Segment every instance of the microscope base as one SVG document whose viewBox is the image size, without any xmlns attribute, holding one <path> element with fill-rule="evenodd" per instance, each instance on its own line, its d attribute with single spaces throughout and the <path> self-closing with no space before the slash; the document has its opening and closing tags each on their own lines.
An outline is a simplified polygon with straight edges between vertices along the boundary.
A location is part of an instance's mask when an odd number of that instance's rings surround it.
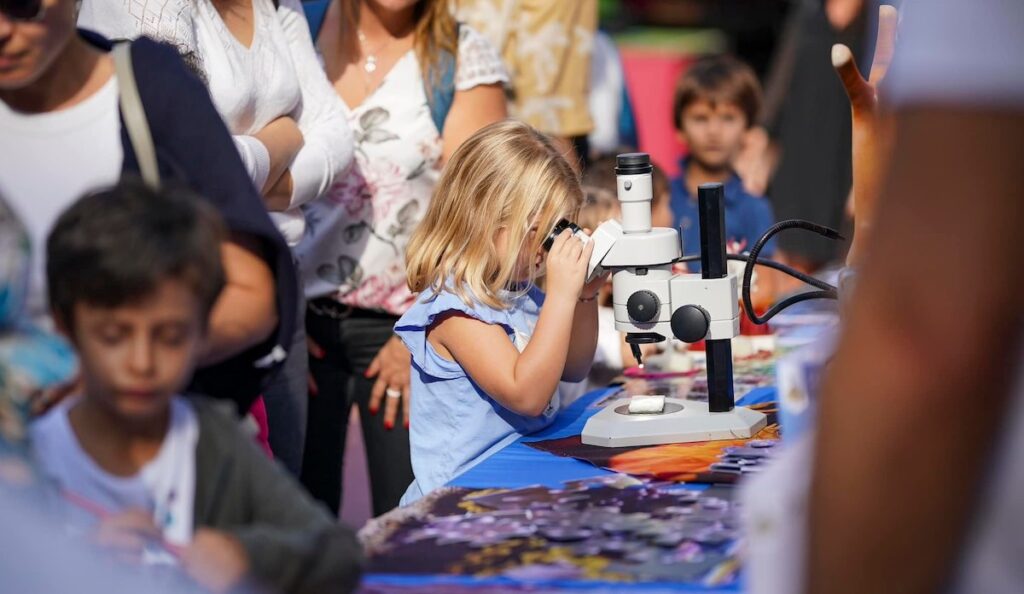
<svg viewBox="0 0 1024 594">
<path fill-rule="evenodd" d="M 581 437 L 584 444 L 606 447 L 623 447 L 749 438 L 765 427 L 767 420 L 765 414 L 743 407 L 735 407 L 732 411 L 721 413 L 710 413 L 707 403 L 666 397 L 664 412 L 651 414 L 628 414 L 629 398 L 614 401 L 587 421 Z"/>
</svg>

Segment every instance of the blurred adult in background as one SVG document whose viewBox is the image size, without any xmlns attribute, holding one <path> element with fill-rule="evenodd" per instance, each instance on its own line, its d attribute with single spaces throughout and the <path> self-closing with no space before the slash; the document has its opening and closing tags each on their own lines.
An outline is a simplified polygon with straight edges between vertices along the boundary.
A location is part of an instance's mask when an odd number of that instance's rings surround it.
<svg viewBox="0 0 1024 594">
<path fill-rule="evenodd" d="M 837 45 L 831 53 L 853 103 L 858 232 L 866 221 L 870 234 L 861 235 L 843 286 L 849 289 L 838 347 L 824 374 L 816 431 L 795 442 L 748 487 L 745 509 L 752 514 L 751 590 L 756 593 L 952 592 L 1016 593 L 1024 583 L 1024 464 L 1024 290 L 1016 238 L 1024 224 L 1020 139 L 1024 131 L 1024 75 L 1018 61 L 1024 53 L 1024 4 L 1011 0 L 969 2 L 905 2 L 895 57 L 880 88 L 892 47 L 880 42 L 894 33 L 895 15 L 880 11 L 879 40 L 869 78 L 863 81 L 848 50 Z M 892 115 L 894 127 L 878 137 L 874 122 Z M 864 208 L 877 182 L 881 188 L 874 208 Z M 872 172 L 862 166 L 881 158 L 886 168 Z"/>
<path fill-rule="evenodd" d="M 314 495 L 337 512 L 340 503 L 343 454 L 350 410 L 358 406 L 368 460 L 374 516 L 394 508 L 412 480 L 409 445 L 410 353 L 392 332 L 395 322 L 416 300 L 406 284 L 404 251 L 412 233 L 424 215 L 444 162 L 466 138 L 483 126 L 506 116 L 503 85 L 508 79 L 499 56 L 487 40 L 466 25 L 457 25 L 446 0 L 336 0 L 329 8 L 319 38 L 327 74 L 340 98 L 355 139 L 355 160 L 351 170 L 321 198 L 303 206 L 309 225 L 298 252 L 308 301 L 307 329 L 311 342 L 310 368 L 314 379 L 302 480 Z"/>
<path fill-rule="evenodd" d="M 875 13 L 876 0 L 797 0 L 792 7 L 765 84 L 765 100 L 759 126 L 750 131 L 744 151 L 734 164 L 749 191 L 763 195 L 768 187 L 777 220 L 800 218 L 839 229 L 845 221 L 845 208 L 850 192 L 852 177 L 851 164 L 850 107 L 842 86 L 833 71 L 829 57 L 832 44 L 842 43 L 850 47 L 856 57 L 862 54 L 869 16 Z M 779 235 L 779 248 L 783 258 L 802 269 L 815 271 L 838 257 L 835 243 L 805 232 Z"/>
<path fill-rule="evenodd" d="M 228 283 L 211 315 L 210 332 L 193 388 L 203 393 L 233 399 L 244 411 L 258 394 L 264 379 L 289 343 L 294 325 L 295 276 L 289 252 L 263 207 L 231 139 L 202 84 L 186 68 L 174 50 L 144 38 L 131 44 L 135 81 L 154 144 L 161 179 L 185 183 L 218 209 L 231 233 L 221 248 Z M 26 227 L 33 245 L 41 245 L 58 215 L 84 192 L 115 183 L 124 174 L 137 175 L 140 165 L 124 126 L 118 100 L 119 82 L 106 39 L 75 30 L 76 6 L 75 0 L 21 0 L 4 4 L 0 12 L 0 168 L 0 190 Z M 34 253 L 28 312 L 38 321 L 48 320 L 41 255 Z"/>
<path fill-rule="evenodd" d="M 510 82 L 509 101 L 510 115 L 527 123 L 556 140 L 564 151 L 574 148 L 577 157 L 585 161 L 588 156 L 587 137 L 593 126 L 588 106 L 590 62 L 597 22 L 597 0 L 456 0 L 457 18 L 478 30 L 499 50 L 509 70 Z"/>
<path fill-rule="evenodd" d="M 296 245 L 304 233 L 306 223 L 299 207 L 321 195 L 348 169 L 352 159 L 352 138 L 341 104 L 326 78 L 315 52 L 300 0 L 176 0 L 127 5 L 120 0 L 83 0 L 79 21 L 80 25 L 103 33 L 112 38 L 134 38 L 143 34 L 171 42 L 190 58 L 207 85 L 214 103 L 227 125 L 254 185 L 261 190 L 265 204 L 290 246 Z M 286 366 L 264 393 L 271 450 L 294 475 L 300 472 L 305 434 L 308 366 L 305 334 L 300 323 L 291 339 Z M 303 316 L 304 304 L 301 300 L 293 307 Z"/>
<path fill-rule="evenodd" d="M 1024 4 L 1015 0 L 905 2 L 895 60 L 885 82 L 896 110 L 893 155 L 849 304 L 844 333 L 824 384 L 811 488 L 808 592 L 838 594 L 846 592 L 1019 592 L 1024 582 L 1024 464 L 1024 278 L 1020 274 L 1018 236 L 1024 225 L 1020 139 L 1024 136 Z"/>
</svg>

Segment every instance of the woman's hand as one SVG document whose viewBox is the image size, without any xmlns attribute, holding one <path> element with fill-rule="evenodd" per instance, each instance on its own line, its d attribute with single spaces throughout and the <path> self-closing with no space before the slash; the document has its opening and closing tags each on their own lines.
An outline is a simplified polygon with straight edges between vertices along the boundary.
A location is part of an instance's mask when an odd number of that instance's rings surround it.
<svg viewBox="0 0 1024 594">
<path fill-rule="evenodd" d="M 402 406 L 405 427 L 409 428 L 411 385 L 410 387 L 411 369 L 411 354 L 399 338 L 393 336 L 384 345 L 370 364 L 365 374 L 367 378 L 377 378 L 371 392 L 369 407 L 371 414 L 375 414 L 379 411 L 381 400 L 385 399 L 384 420 L 384 427 L 389 430 L 394 428 L 399 402 Z"/>
<path fill-rule="evenodd" d="M 227 592 L 242 582 L 249 569 L 248 555 L 240 542 L 229 534 L 215 530 L 201 528 L 196 531 L 191 544 L 183 551 L 181 559 L 185 572 L 202 587 L 214 593 Z"/>
<path fill-rule="evenodd" d="M 572 230 L 565 229 L 556 238 L 547 256 L 546 263 L 547 272 L 546 277 L 548 296 L 557 296 L 570 298 L 574 301 L 580 297 L 594 245 L 592 241 L 585 244 L 579 239 L 573 236 Z"/>
</svg>

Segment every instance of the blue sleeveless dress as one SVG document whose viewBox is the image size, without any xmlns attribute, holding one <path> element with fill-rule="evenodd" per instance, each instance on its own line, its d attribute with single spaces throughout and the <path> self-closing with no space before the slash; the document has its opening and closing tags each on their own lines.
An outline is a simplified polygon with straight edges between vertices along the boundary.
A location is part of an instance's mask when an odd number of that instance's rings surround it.
<svg viewBox="0 0 1024 594">
<path fill-rule="evenodd" d="M 441 357 L 427 341 L 425 333 L 437 317 L 452 311 L 457 311 L 486 323 L 500 325 L 521 353 L 532 335 L 544 297 L 540 290 L 534 287 L 524 294 L 507 293 L 508 309 L 499 310 L 475 301 L 469 306 L 453 293 L 444 291 L 435 296 L 426 290 L 396 324 L 395 331 L 412 353 L 412 391 L 410 436 L 412 465 L 415 479 L 401 500 L 402 506 L 414 502 L 430 491 L 442 486 L 522 436 L 546 428 L 553 420 L 560 406 L 557 393 L 552 395 L 550 403 L 541 416 L 531 417 L 520 415 L 506 409 L 476 385 L 459 364 Z"/>
</svg>

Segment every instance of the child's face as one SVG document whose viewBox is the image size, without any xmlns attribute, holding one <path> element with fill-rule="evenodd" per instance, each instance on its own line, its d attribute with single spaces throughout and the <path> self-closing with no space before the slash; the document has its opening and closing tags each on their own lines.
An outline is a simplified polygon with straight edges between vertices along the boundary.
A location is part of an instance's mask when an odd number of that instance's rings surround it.
<svg viewBox="0 0 1024 594">
<path fill-rule="evenodd" d="M 98 307 L 83 303 L 74 304 L 74 325 L 69 335 L 78 352 L 86 397 L 94 399 L 117 416 L 127 421 L 146 421 L 165 412 L 173 395 L 182 389 L 191 376 L 204 336 L 199 299 L 185 284 L 172 278 L 162 282 L 152 294 L 139 302 L 111 308 Z"/>
<path fill-rule="evenodd" d="M 692 103 L 684 109 L 681 119 L 682 128 L 679 133 L 680 139 L 688 145 L 691 157 L 699 163 L 709 168 L 718 169 L 728 166 L 740 149 L 748 124 L 742 110 L 735 104 L 722 102 L 712 103 L 706 100 L 700 100 Z"/>
</svg>

